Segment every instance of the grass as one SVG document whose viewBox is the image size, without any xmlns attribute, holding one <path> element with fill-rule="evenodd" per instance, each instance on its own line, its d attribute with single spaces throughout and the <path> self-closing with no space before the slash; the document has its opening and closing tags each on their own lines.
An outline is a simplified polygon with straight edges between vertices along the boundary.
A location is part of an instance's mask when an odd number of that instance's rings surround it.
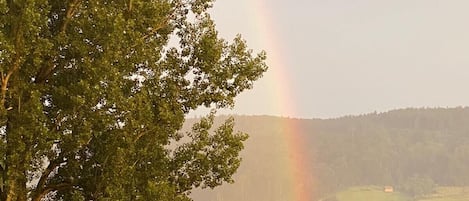
<svg viewBox="0 0 469 201">
<path fill-rule="evenodd" d="M 391 193 L 387 193 L 383 192 L 383 188 L 374 186 L 365 186 L 361 187 L 354 187 L 344 191 L 340 192 L 336 195 L 338 201 L 410 201 L 412 200 L 403 194 L 397 192 Z"/>
<path fill-rule="evenodd" d="M 413 198 L 406 195 L 400 192 L 388 193 L 383 192 L 383 188 L 375 186 L 363 186 L 359 187 L 354 187 L 338 193 L 336 195 L 337 201 L 469 201 L 469 187 L 440 187 L 436 188 L 434 193 L 430 195 L 426 196 L 422 198 Z"/>
<path fill-rule="evenodd" d="M 440 188 L 436 188 L 435 193 L 424 198 L 418 199 L 418 201 L 469 201 L 469 188 L 467 187 L 438 187 Z"/>
</svg>

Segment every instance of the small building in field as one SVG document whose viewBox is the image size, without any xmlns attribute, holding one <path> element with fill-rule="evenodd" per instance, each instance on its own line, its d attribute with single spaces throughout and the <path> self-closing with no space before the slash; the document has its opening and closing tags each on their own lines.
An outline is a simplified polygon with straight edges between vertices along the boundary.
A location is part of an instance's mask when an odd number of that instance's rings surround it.
<svg viewBox="0 0 469 201">
<path fill-rule="evenodd" d="M 393 186 L 384 186 L 384 192 L 389 193 L 395 192 L 394 191 L 394 190 Z"/>
</svg>

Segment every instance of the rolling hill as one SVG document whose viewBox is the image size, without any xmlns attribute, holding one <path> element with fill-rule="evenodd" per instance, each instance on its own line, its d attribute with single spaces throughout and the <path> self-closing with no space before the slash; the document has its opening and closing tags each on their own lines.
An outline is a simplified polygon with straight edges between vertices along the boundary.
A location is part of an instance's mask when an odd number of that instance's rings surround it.
<svg viewBox="0 0 469 201">
<path fill-rule="evenodd" d="M 349 116 L 332 119 L 300 119 L 265 116 L 234 116 L 237 130 L 248 133 L 250 136 L 242 153 L 243 161 L 235 178 L 235 184 L 225 184 L 212 190 L 208 189 L 194 191 L 192 196 L 195 201 L 280 201 L 297 199 L 298 187 L 308 188 L 302 194 L 309 194 L 301 200 L 318 200 L 349 188 L 359 186 L 379 186 L 390 185 L 412 197 L 422 196 L 433 192 L 436 186 L 469 186 L 469 108 L 460 107 L 456 108 L 437 108 L 403 109 L 357 116 Z M 197 119 L 187 119 L 186 128 Z M 219 116 L 216 121 L 221 122 L 227 116 Z"/>
</svg>

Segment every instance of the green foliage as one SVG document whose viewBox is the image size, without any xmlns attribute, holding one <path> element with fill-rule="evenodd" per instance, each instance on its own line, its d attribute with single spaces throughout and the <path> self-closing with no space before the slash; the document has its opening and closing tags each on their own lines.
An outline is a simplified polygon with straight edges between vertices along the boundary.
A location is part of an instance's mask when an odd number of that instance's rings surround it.
<svg viewBox="0 0 469 201">
<path fill-rule="evenodd" d="M 467 135 L 469 116 L 469 108 L 455 108 L 453 109 L 412 109 L 398 110 L 380 114 L 373 114 L 329 120 L 319 120 L 303 125 L 308 129 L 314 130 L 310 137 L 310 147 L 314 147 L 313 170 L 319 176 L 315 179 L 321 181 L 320 191 L 327 194 L 335 192 L 351 186 L 371 185 L 403 187 L 405 192 L 418 196 L 430 193 L 432 188 L 436 185 L 445 186 L 465 186 L 469 184 L 469 180 L 465 172 L 469 168 L 468 153 L 469 139 Z"/>
<path fill-rule="evenodd" d="M 379 186 L 380 192 L 384 186 L 393 186 L 396 191 L 407 193 L 412 197 L 413 193 L 402 188 L 423 188 L 422 190 L 415 189 L 415 193 L 427 196 L 432 186 L 469 186 L 469 134 L 469 107 L 463 108 L 412 109 L 397 110 L 384 113 L 345 117 L 325 120 L 317 119 L 297 119 L 262 116 L 235 116 L 237 129 L 251 134 L 243 154 L 243 163 L 239 169 L 235 184 L 215 189 L 215 193 L 211 192 L 193 193 L 194 199 L 202 201 L 217 200 L 217 195 L 226 200 L 266 201 L 271 200 L 289 200 L 294 192 L 293 187 L 298 181 L 291 181 L 292 176 L 287 162 L 291 156 L 291 150 L 285 142 L 285 135 L 296 135 L 295 139 L 301 139 L 302 145 L 296 154 L 303 157 L 302 163 L 301 182 L 308 186 L 308 192 L 312 197 L 321 198 L 328 197 L 351 187 L 372 185 Z M 285 125 L 296 125 L 294 134 L 290 129 L 285 129 Z M 412 182 L 416 174 L 417 181 Z"/>
<path fill-rule="evenodd" d="M 435 191 L 432 195 L 426 196 L 424 198 L 416 199 L 419 201 L 468 201 L 469 199 L 469 194 L 468 187 L 467 187 L 445 186 L 447 187 L 437 187 L 436 186 Z"/>
<path fill-rule="evenodd" d="M 265 53 L 254 55 L 241 38 L 237 36 L 231 43 L 219 38 L 214 23 L 206 11 L 212 6 L 213 0 L 168 0 L 154 1 L 132 0 L 123 1 L 53 0 L 1 0 L 0 5 L 0 72 L 1 76 L 0 103 L 0 150 L 2 187 L 0 195 L 2 200 L 21 201 L 29 199 L 36 201 L 46 198 L 68 200 L 188 200 L 187 196 L 193 188 L 200 186 L 212 188 L 226 182 L 233 182 L 232 177 L 240 163 L 239 153 L 246 138 L 246 134 L 234 133 L 232 119 L 211 133 L 213 114 L 194 126 L 193 132 L 178 133 L 188 112 L 201 106 L 222 108 L 232 106 L 237 95 L 248 88 L 266 71 Z"/>
</svg>

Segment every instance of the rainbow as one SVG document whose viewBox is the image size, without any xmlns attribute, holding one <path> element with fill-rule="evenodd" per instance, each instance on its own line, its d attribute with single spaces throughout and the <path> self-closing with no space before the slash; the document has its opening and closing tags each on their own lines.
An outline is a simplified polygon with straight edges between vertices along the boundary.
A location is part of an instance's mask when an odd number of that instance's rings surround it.
<svg viewBox="0 0 469 201">
<path fill-rule="evenodd" d="M 268 100 L 273 100 L 272 107 L 273 112 L 277 114 L 288 115 L 298 114 L 295 102 L 295 97 L 289 84 L 291 77 L 289 76 L 288 67 L 282 55 L 288 55 L 282 51 L 283 49 L 282 41 L 278 39 L 276 28 L 272 20 L 273 16 L 269 7 L 267 0 L 250 0 L 246 5 L 251 17 L 253 25 L 257 31 L 257 39 L 263 45 L 263 49 L 267 50 L 267 61 L 269 68 L 269 75 L 266 76 L 271 87 L 272 95 Z M 285 200 L 298 201 L 311 201 L 313 198 L 313 189 L 314 189 L 311 172 L 312 168 L 308 166 L 307 162 L 309 159 L 302 139 L 299 139 L 300 133 L 298 124 L 300 120 L 294 119 L 288 119 L 281 123 L 283 137 L 286 144 L 287 157 L 281 166 L 281 170 L 286 172 L 291 178 L 288 187 L 292 192 L 286 193 L 289 197 Z"/>
</svg>

